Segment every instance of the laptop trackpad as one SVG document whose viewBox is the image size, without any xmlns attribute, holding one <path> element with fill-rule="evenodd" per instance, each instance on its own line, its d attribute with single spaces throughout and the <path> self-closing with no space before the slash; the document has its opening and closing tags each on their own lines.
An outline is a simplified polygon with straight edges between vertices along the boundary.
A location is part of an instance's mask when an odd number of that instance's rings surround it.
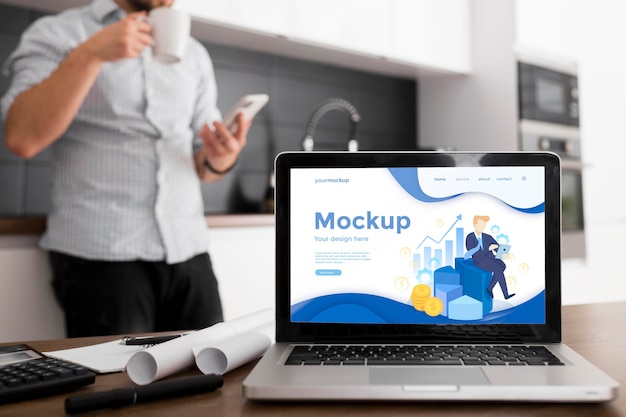
<svg viewBox="0 0 626 417">
<path fill-rule="evenodd" d="M 435 367 L 427 367 L 418 366 L 409 368 L 385 367 L 375 367 L 370 369 L 370 383 L 383 385 L 432 386 L 442 385 L 447 386 L 474 385 L 490 385 L 489 380 L 480 368 L 457 368 Z"/>
</svg>

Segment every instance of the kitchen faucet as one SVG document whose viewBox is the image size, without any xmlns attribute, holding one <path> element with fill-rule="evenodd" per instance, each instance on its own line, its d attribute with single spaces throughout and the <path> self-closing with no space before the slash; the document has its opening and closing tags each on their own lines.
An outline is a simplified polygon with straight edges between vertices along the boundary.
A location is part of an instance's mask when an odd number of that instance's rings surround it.
<svg viewBox="0 0 626 417">
<path fill-rule="evenodd" d="M 317 124 L 324 114 L 330 111 L 335 110 L 343 111 L 349 115 L 350 119 L 350 128 L 348 142 L 348 150 L 353 152 L 358 150 L 358 143 L 356 139 L 356 130 L 357 124 L 360 120 L 360 116 L 356 109 L 351 103 L 344 99 L 334 97 L 321 102 L 311 116 L 307 124 L 306 131 L 302 146 L 305 151 L 314 151 L 314 144 L 313 135 Z"/>
</svg>

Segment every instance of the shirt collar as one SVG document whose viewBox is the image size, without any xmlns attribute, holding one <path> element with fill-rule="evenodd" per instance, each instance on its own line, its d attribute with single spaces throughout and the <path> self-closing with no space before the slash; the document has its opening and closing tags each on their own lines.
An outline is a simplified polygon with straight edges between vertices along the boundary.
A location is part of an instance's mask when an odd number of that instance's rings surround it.
<svg viewBox="0 0 626 417">
<path fill-rule="evenodd" d="M 122 15 L 123 10 L 112 0 L 94 0 L 91 6 L 92 11 L 96 20 L 103 23 L 105 19 L 109 18 L 113 16 L 120 18 Z"/>
</svg>

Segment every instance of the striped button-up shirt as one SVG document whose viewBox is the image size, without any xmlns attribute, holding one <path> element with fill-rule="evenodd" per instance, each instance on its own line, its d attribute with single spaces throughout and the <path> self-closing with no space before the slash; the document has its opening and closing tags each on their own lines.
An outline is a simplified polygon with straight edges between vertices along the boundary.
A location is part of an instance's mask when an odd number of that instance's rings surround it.
<svg viewBox="0 0 626 417">
<path fill-rule="evenodd" d="M 51 146 L 52 162 L 51 212 L 48 217 L 47 229 L 41 241 L 42 247 L 89 259 L 108 260 L 164 260 L 169 263 L 181 262 L 208 249 L 208 235 L 199 180 L 194 167 L 193 154 L 201 145 L 198 133 L 203 123 L 222 118 L 216 104 L 217 95 L 213 68 L 208 53 L 199 42 L 190 38 L 183 61 L 175 64 L 163 64 L 153 60 L 151 48 L 146 48 L 140 57 L 105 64 L 76 117 L 63 136 Z M 3 66 L 4 73 L 11 78 L 11 85 L 1 102 L 4 119 L 16 95 L 46 78 L 73 48 L 104 27 L 121 19 L 126 15 L 112 0 L 96 0 L 90 5 L 41 18 L 25 31 L 18 47 Z"/>
</svg>

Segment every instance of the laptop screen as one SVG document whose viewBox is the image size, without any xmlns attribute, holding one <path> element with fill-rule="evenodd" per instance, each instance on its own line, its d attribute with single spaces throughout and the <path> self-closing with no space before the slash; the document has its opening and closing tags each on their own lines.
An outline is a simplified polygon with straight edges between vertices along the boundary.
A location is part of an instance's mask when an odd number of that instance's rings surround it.
<svg viewBox="0 0 626 417">
<path fill-rule="evenodd" d="M 542 164 L 529 164 L 523 157 L 516 166 L 509 156 L 506 164 L 478 162 L 485 154 L 448 154 L 452 159 L 432 156 L 433 163 L 423 154 L 411 166 L 404 156 L 402 163 L 376 164 L 314 164 L 290 167 L 288 176 L 289 246 L 289 321 L 293 323 L 373 325 L 544 325 L 547 321 L 546 292 L 546 251 L 547 247 L 546 186 L 550 168 Z"/>
</svg>

